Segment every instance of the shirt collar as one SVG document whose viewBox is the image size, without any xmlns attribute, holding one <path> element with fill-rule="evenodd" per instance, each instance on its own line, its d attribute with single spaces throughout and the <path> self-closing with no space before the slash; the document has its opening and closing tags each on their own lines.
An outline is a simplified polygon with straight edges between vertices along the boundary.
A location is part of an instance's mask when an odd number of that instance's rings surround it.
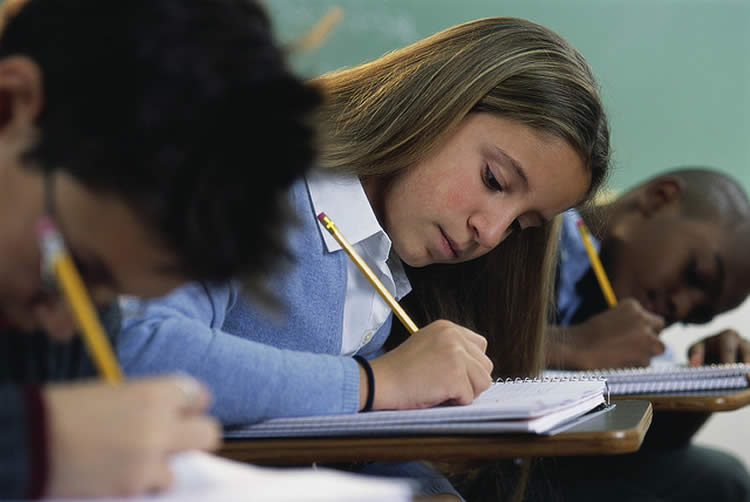
<svg viewBox="0 0 750 502">
<path fill-rule="evenodd" d="M 347 240 L 353 245 L 358 243 L 380 232 L 387 240 L 390 245 L 390 240 L 380 225 L 374 213 L 358 177 L 351 175 L 332 174 L 321 170 L 312 170 L 306 177 L 308 190 L 316 217 L 320 212 L 325 212 L 335 224 Z M 328 252 L 333 252 L 341 249 L 340 245 L 320 224 L 318 228 L 325 242 Z"/>
</svg>

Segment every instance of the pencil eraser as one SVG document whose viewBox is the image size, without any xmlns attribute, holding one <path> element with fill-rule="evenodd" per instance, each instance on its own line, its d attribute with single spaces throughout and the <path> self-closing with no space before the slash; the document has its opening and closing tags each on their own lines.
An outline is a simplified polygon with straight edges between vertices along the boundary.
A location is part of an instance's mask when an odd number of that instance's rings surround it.
<svg viewBox="0 0 750 502">
<path fill-rule="evenodd" d="M 322 222 L 324 222 L 325 218 L 327 218 L 325 212 L 321 212 L 317 215 L 317 219 Z"/>
<path fill-rule="evenodd" d="M 583 226 L 583 224 L 584 224 L 582 219 L 580 217 L 578 220 L 577 218 L 576 225 L 579 226 Z"/>
<path fill-rule="evenodd" d="M 55 231 L 55 226 L 51 219 L 47 216 L 43 216 L 38 219 L 36 226 L 36 231 L 38 236 L 44 236 L 49 234 Z"/>
</svg>

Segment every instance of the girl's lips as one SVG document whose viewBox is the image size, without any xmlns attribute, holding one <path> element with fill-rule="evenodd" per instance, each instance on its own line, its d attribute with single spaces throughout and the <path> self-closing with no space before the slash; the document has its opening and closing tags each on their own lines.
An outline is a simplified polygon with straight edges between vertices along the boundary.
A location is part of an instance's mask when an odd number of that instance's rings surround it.
<svg viewBox="0 0 750 502">
<path fill-rule="evenodd" d="M 448 259 L 454 259 L 458 257 L 458 253 L 457 252 L 454 244 L 444 231 L 440 228 L 442 238 L 442 242 L 444 250 Z"/>
</svg>

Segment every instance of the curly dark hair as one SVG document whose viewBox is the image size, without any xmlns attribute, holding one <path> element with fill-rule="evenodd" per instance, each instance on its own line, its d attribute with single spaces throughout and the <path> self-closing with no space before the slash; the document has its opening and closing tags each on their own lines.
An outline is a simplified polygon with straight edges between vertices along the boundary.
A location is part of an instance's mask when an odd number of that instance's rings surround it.
<svg viewBox="0 0 750 502">
<path fill-rule="evenodd" d="M 283 54 L 273 40 L 267 15 L 257 3 L 246 0 L 30 0 L 9 20 L 0 37 L 0 57 L 23 54 L 42 69 L 44 106 L 37 120 L 38 140 L 25 156 L 28 167 L 46 172 L 63 170 L 91 190 L 114 195 L 130 207 L 164 245 L 178 256 L 180 272 L 195 280 L 220 281 L 235 277 L 254 281 L 283 255 L 283 234 L 275 231 L 291 219 L 284 196 L 289 185 L 311 165 L 315 155 L 315 135 L 309 117 L 321 100 L 319 93 L 290 73 Z"/>
</svg>

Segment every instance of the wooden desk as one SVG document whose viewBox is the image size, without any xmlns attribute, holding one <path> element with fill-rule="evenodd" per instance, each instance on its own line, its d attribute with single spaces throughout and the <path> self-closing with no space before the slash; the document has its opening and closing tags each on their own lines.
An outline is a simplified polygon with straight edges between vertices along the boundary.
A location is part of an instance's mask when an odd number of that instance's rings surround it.
<svg viewBox="0 0 750 502">
<path fill-rule="evenodd" d="M 640 446 L 652 419 L 652 407 L 648 401 L 623 400 L 617 402 L 615 409 L 586 421 L 554 436 L 545 436 L 526 434 L 394 436 L 366 437 L 257 439 L 227 439 L 218 454 L 231 459 L 259 464 L 305 464 L 317 462 L 397 461 L 420 460 L 461 461 L 536 456 L 558 456 L 616 454 L 636 451 Z"/>
<path fill-rule="evenodd" d="M 743 389 L 685 392 L 678 393 L 626 395 L 611 396 L 612 401 L 629 400 L 647 400 L 652 403 L 654 411 L 697 412 L 719 412 L 736 410 L 750 404 L 750 388 Z"/>
</svg>

